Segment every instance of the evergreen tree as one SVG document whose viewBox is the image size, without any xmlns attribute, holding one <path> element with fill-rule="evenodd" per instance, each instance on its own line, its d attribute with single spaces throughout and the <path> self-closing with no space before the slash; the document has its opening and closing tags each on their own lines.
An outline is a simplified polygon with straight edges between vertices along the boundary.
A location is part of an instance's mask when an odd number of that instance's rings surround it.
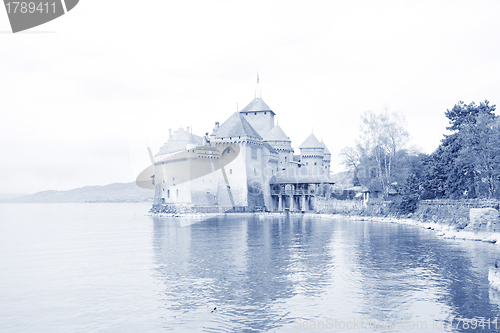
<svg viewBox="0 0 500 333">
<path fill-rule="evenodd" d="M 486 183 L 488 188 L 486 196 L 492 197 L 496 191 L 499 174 L 500 153 L 498 149 L 500 141 L 496 117 L 494 113 L 496 105 L 490 106 L 488 100 L 477 105 L 473 102 L 467 105 L 463 102 L 459 102 L 452 109 L 445 112 L 450 124 L 447 129 L 453 132 L 445 136 L 438 148 L 425 163 L 423 181 L 425 197 L 465 198 L 473 198 L 486 195 L 481 187 L 481 183 Z"/>
</svg>

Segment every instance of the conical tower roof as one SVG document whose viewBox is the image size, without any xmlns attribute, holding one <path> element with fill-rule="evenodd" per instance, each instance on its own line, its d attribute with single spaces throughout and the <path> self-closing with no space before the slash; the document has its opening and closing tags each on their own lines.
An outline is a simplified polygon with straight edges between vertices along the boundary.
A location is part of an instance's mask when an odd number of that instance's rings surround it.
<svg viewBox="0 0 500 333">
<path fill-rule="evenodd" d="M 309 148 L 323 148 L 323 146 L 314 135 L 315 134 L 311 134 L 299 147 L 300 149 Z"/>
<path fill-rule="evenodd" d="M 291 142 L 289 138 L 284 132 L 279 125 L 275 125 L 264 138 L 264 141 L 282 141 Z"/>
<path fill-rule="evenodd" d="M 331 155 L 330 151 L 328 149 L 323 141 L 322 139 L 320 143 L 324 149 L 324 154 L 328 154 Z"/>
<path fill-rule="evenodd" d="M 264 101 L 260 98 L 254 98 L 247 106 L 240 111 L 241 112 L 258 112 L 263 111 L 272 112 L 274 113 Z"/>
<path fill-rule="evenodd" d="M 245 118 L 241 116 L 239 112 L 235 112 L 232 116 L 225 121 L 214 133 L 216 138 L 237 137 L 251 137 L 259 139 L 263 139 L 255 130 Z"/>
</svg>

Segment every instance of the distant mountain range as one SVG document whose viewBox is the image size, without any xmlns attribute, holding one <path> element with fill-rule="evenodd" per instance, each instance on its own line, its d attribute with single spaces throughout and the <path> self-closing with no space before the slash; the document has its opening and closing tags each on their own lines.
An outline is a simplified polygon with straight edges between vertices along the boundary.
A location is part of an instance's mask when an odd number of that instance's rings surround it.
<svg viewBox="0 0 500 333">
<path fill-rule="evenodd" d="M 52 190 L 39 192 L 31 194 L 16 196 L 13 194 L 0 194 L 0 203 L 77 203 L 100 202 L 153 202 L 154 190 L 143 189 L 137 186 L 134 181 L 130 183 L 116 183 L 103 186 L 88 186 L 65 191 L 58 191 Z"/>
<path fill-rule="evenodd" d="M 28 195 L 28 193 L 0 193 L 0 200 L 7 199 L 9 199 L 19 197 L 24 195 Z"/>
</svg>

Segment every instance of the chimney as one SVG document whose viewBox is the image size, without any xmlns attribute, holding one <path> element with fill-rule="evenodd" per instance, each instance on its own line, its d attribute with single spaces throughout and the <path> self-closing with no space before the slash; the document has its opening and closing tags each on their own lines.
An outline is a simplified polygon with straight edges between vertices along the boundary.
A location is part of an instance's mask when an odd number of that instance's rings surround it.
<svg viewBox="0 0 500 333">
<path fill-rule="evenodd" d="M 215 126 L 214 131 L 217 131 L 219 127 L 219 122 L 217 122 L 219 121 L 215 122 Z"/>
</svg>

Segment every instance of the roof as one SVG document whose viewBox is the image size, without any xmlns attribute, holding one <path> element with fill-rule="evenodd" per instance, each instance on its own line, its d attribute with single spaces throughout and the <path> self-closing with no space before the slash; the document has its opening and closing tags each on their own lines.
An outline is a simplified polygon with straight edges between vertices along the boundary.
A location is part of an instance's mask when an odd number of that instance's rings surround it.
<svg viewBox="0 0 500 333">
<path fill-rule="evenodd" d="M 240 111 L 241 112 L 248 112 L 265 111 L 269 111 L 274 113 L 269 107 L 262 99 L 258 98 L 254 98 L 247 106 Z"/>
<path fill-rule="evenodd" d="M 269 133 L 265 135 L 264 140 L 265 141 L 284 141 L 291 142 L 290 140 L 283 131 L 279 125 L 275 125 L 269 132 Z"/>
<path fill-rule="evenodd" d="M 252 138 L 263 139 L 255 130 L 250 124 L 239 112 L 235 112 L 232 116 L 227 119 L 214 133 L 216 138 L 237 137 L 254 137 Z"/>
<path fill-rule="evenodd" d="M 358 185 L 359 186 L 354 186 L 344 189 L 348 191 L 361 192 L 372 192 L 366 186 L 362 186 Z"/>
<path fill-rule="evenodd" d="M 323 148 L 323 146 L 314 135 L 315 134 L 311 134 L 299 147 L 300 149 L 309 148 Z"/>
<path fill-rule="evenodd" d="M 266 142 L 263 143 L 264 147 L 265 147 L 272 153 L 276 154 L 278 153 L 271 145 Z"/>
<path fill-rule="evenodd" d="M 320 143 L 324 149 L 324 154 L 327 155 L 327 154 L 331 155 L 330 151 L 328 149 L 323 141 L 323 139 Z"/>
</svg>

